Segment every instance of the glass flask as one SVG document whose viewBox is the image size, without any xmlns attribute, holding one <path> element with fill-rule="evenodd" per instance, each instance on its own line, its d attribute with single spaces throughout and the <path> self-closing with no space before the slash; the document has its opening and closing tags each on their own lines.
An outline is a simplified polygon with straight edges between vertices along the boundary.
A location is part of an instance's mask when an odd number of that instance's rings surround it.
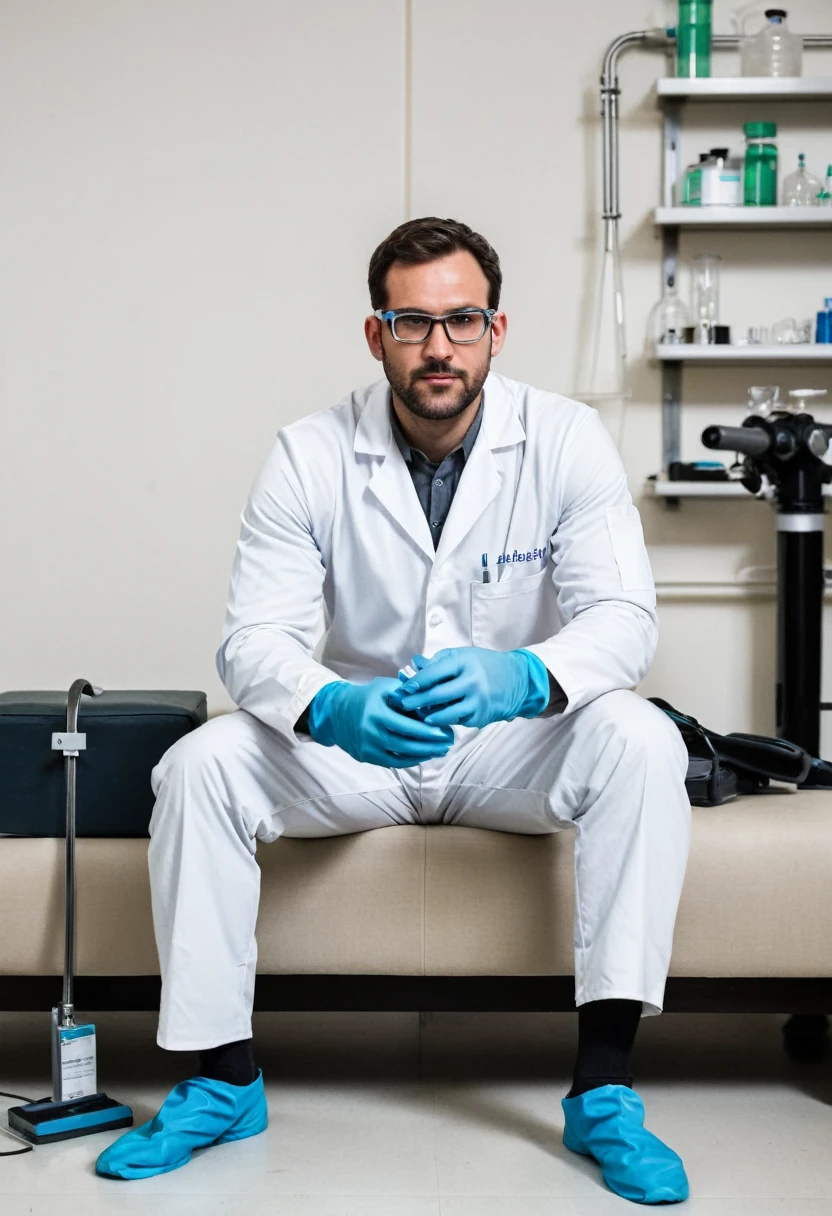
<svg viewBox="0 0 832 1216">
<path fill-rule="evenodd" d="M 647 337 L 649 353 L 653 354 L 656 345 L 680 343 L 684 341 L 683 330 L 691 324 L 689 311 L 677 292 L 675 280 L 671 279 L 665 288 L 663 295 L 651 311 L 648 321 Z"/>
<path fill-rule="evenodd" d="M 804 153 L 800 153 L 798 157 L 798 165 L 797 170 L 786 177 L 783 183 L 782 202 L 783 206 L 819 206 L 821 201 L 820 197 L 824 190 L 824 183 L 806 170 Z"/>
</svg>

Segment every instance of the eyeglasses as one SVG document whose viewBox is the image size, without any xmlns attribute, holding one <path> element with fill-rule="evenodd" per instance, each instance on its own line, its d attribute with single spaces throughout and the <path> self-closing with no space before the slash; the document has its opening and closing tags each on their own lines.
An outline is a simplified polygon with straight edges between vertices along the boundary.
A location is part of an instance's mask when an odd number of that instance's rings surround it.
<svg viewBox="0 0 832 1216">
<path fill-rule="evenodd" d="M 484 335 L 491 323 L 496 310 L 490 309 L 465 309 L 437 316 L 418 312 L 402 312 L 375 310 L 373 315 L 388 324 L 394 340 L 405 343 L 423 343 L 428 340 L 436 323 L 441 322 L 449 341 L 455 344 L 468 344 L 478 342 Z"/>
</svg>

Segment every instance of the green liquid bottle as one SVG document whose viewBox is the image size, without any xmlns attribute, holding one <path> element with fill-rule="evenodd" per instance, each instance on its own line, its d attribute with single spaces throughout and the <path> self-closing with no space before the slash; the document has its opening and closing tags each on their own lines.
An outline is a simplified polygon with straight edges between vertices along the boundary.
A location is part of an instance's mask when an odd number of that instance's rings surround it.
<svg viewBox="0 0 832 1216">
<path fill-rule="evenodd" d="M 677 77 L 711 77 L 712 0 L 679 0 L 679 14 L 676 34 L 677 38 L 677 56 L 676 71 Z"/>
<path fill-rule="evenodd" d="M 744 206 L 773 206 L 777 204 L 778 153 L 776 144 L 777 124 L 770 122 L 753 122 L 745 124 L 746 148 L 744 182 Z"/>
</svg>

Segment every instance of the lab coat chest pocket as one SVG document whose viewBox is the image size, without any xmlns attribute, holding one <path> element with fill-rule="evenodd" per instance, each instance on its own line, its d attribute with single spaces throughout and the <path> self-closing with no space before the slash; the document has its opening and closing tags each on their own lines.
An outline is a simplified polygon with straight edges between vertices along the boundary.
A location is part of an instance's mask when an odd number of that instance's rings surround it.
<svg viewBox="0 0 832 1216">
<path fill-rule="evenodd" d="M 611 546 L 619 574 L 623 591 L 652 590 L 654 586 L 652 573 L 644 542 L 642 528 L 638 511 L 633 505 L 620 505 L 606 509 L 606 517 Z"/>
<path fill-rule="evenodd" d="M 472 641 L 474 645 L 503 651 L 514 649 L 544 640 L 547 635 L 546 580 L 552 581 L 550 571 L 545 568 L 533 575 L 499 581 L 487 584 L 472 583 Z"/>
</svg>

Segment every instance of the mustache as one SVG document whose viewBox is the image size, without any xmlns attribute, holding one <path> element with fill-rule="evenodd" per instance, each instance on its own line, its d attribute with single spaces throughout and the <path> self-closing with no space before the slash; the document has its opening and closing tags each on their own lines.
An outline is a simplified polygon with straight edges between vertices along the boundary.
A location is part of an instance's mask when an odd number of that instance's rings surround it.
<svg viewBox="0 0 832 1216">
<path fill-rule="evenodd" d="M 461 369 L 456 368 L 438 363 L 432 363 L 421 368 L 413 374 L 413 379 L 416 379 L 431 375 L 452 375 L 465 380 L 467 374 Z"/>
</svg>

